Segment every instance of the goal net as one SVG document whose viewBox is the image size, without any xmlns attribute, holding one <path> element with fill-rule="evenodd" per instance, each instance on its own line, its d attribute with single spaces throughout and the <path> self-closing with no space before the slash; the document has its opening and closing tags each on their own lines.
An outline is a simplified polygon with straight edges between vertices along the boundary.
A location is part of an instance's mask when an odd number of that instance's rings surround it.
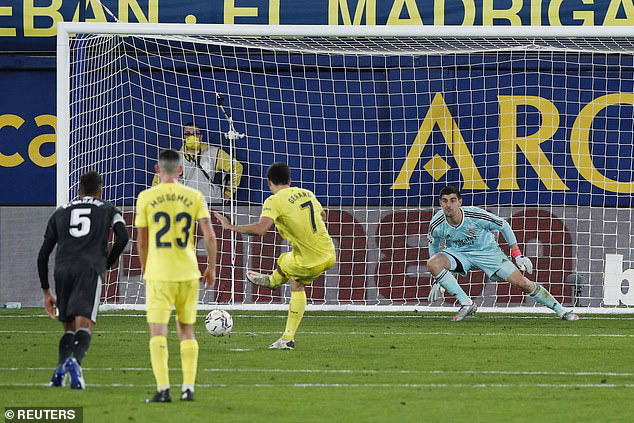
<svg viewBox="0 0 634 423">
<path fill-rule="evenodd" d="M 454 297 L 428 302 L 432 278 L 426 266 L 428 255 L 426 234 L 442 188 L 451 184 L 461 189 L 464 205 L 479 206 L 509 221 L 522 250 L 536 265 L 530 278 L 539 282 L 567 307 L 580 311 L 619 312 L 634 304 L 634 258 L 633 191 L 634 32 L 630 29 L 554 28 L 269 27 L 196 25 L 96 24 L 60 24 L 58 35 L 58 203 L 75 198 L 80 174 L 95 169 L 104 176 L 104 197 L 122 210 L 133 239 L 114 269 L 108 273 L 102 303 L 117 307 L 144 307 L 144 290 L 133 228 L 135 198 L 152 184 L 159 150 L 167 148 L 183 149 L 183 127 L 192 121 L 201 129 L 204 148 L 221 150 L 240 164 L 242 176 L 231 198 L 209 205 L 238 224 L 255 223 L 269 194 L 265 174 L 272 162 L 283 161 L 290 165 L 293 184 L 313 191 L 326 209 L 326 224 L 337 248 L 337 264 L 307 288 L 308 306 L 326 309 L 445 310 L 456 306 Z M 247 268 L 266 273 L 274 270 L 277 257 L 291 247 L 274 230 L 259 238 L 230 234 L 214 221 L 218 242 L 218 283 L 215 290 L 200 291 L 200 305 L 245 308 L 285 308 L 291 294 L 287 286 L 272 291 L 251 285 L 244 280 Z M 467 293 L 487 311 L 547 311 L 507 283 L 489 281 L 480 270 L 457 278 Z M 198 162 L 195 166 L 220 174 L 213 182 L 230 193 L 237 168 Z M 197 247 L 201 266 L 206 262 L 204 244 L 199 236 Z M 508 244 L 498 235 L 502 251 L 509 252 Z"/>
</svg>

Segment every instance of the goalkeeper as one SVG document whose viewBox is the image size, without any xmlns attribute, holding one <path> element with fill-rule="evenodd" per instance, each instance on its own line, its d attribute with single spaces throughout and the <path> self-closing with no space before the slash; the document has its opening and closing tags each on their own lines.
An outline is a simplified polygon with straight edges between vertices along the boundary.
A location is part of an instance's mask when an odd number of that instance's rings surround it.
<svg viewBox="0 0 634 423">
<path fill-rule="evenodd" d="M 271 165 L 267 172 L 267 179 L 272 195 L 265 200 L 259 223 L 237 226 L 231 224 L 227 218 L 215 211 L 214 214 L 224 228 L 244 234 L 262 236 L 275 224 L 281 236 L 289 241 L 293 248 L 291 252 L 283 253 L 278 259 L 276 269 L 270 276 L 251 271 L 247 271 L 247 278 L 251 283 L 269 288 L 275 289 L 290 280 L 291 297 L 286 327 L 282 337 L 268 347 L 272 349 L 293 350 L 295 345 L 294 337 L 303 316 L 306 305 L 305 287 L 334 265 L 336 259 L 334 245 L 329 235 L 324 222 L 326 216 L 320 203 L 311 191 L 296 187 L 291 187 L 290 170 L 286 163 L 277 162 Z"/>
<path fill-rule="evenodd" d="M 452 272 L 456 272 L 465 275 L 473 267 L 480 268 L 492 281 L 505 280 L 529 294 L 534 301 L 547 307 L 555 312 L 564 320 L 578 320 L 578 316 L 570 311 L 566 312 L 560 303 L 541 285 L 524 277 L 520 270 L 532 273 L 533 267 L 531 260 L 522 255 L 513 232 L 508 222 L 477 207 L 462 207 L 462 199 L 459 190 L 452 186 L 446 186 L 440 193 L 440 203 L 442 210 L 436 213 L 431 220 L 428 231 L 429 253 L 428 268 L 435 280 L 428 299 L 433 302 L 442 295 L 443 290 L 456 297 L 461 304 L 461 308 L 453 320 L 460 322 L 477 311 L 477 305 L 467 295 L 457 282 Z M 491 231 L 500 231 L 511 248 L 511 255 L 515 261 L 516 265 L 502 252 Z M 440 239 L 445 239 L 446 249 L 440 250 Z"/>
<path fill-rule="evenodd" d="M 183 144 L 180 152 L 183 158 L 183 172 L 179 180 L 184 185 L 202 192 L 207 203 L 211 205 L 222 205 L 225 200 L 229 200 L 235 192 L 240 184 L 243 171 L 243 165 L 218 146 L 214 146 L 204 141 L 202 130 L 197 124 L 190 122 L 183 127 Z M 158 174 L 156 174 L 151 185 L 156 186 L 159 182 Z"/>
</svg>

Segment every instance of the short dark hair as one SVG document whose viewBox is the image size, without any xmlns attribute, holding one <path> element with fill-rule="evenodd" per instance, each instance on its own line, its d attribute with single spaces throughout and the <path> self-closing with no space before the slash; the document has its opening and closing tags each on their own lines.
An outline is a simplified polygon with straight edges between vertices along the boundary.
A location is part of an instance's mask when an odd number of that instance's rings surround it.
<svg viewBox="0 0 634 423">
<path fill-rule="evenodd" d="M 440 191 L 439 198 L 442 198 L 442 196 L 447 195 L 455 194 L 459 200 L 460 198 L 461 200 L 461 195 L 459 190 L 457 187 L 449 185 L 445 187 Z"/>
<path fill-rule="evenodd" d="M 89 196 L 93 196 L 98 193 L 102 186 L 102 179 L 100 175 L 95 171 L 90 171 L 83 174 L 80 178 L 79 187 L 83 195 Z"/>
<path fill-rule="evenodd" d="M 202 133 L 202 128 L 194 122 L 189 122 L 185 124 L 184 127 L 192 127 L 196 129 L 197 131 Z"/>
<path fill-rule="evenodd" d="M 177 169 L 180 164 L 180 154 L 175 150 L 171 149 L 167 149 L 160 152 L 159 157 L 159 165 L 163 170 L 169 174 L 175 173 Z"/>
<path fill-rule="evenodd" d="M 282 162 L 276 162 L 270 166 L 267 172 L 267 178 L 272 183 L 276 185 L 288 185 L 290 182 L 290 169 L 286 163 Z"/>
</svg>

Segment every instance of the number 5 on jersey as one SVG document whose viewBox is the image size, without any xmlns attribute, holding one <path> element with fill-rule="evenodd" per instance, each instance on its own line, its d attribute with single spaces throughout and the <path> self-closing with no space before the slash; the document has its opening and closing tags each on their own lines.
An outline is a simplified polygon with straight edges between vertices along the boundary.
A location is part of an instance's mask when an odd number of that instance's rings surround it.
<svg viewBox="0 0 634 423">
<path fill-rule="evenodd" d="M 70 235 L 76 238 L 82 237 L 86 235 L 90 232 L 91 224 L 90 216 L 91 212 L 91 208 L 79 208 L 71 210 L 69 230 Z"/>
</svg>

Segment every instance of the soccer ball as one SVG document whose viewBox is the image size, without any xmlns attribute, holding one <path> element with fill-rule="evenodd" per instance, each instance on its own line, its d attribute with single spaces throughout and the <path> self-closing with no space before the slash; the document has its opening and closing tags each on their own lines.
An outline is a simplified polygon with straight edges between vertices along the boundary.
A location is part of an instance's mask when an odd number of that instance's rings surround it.
<svg viewBox="0 0 634 423">
<path fill-rule="evenodd" d="M 207 330 L 211 335 L 216 336 L 222 336 L 226 335 L 230 333 L 233 327 L 233 322 L 232 318 L 228 312 L 223 310 L 215 309 L 208 313 L 205 319 L 205 326 Z"/>
</svg>

